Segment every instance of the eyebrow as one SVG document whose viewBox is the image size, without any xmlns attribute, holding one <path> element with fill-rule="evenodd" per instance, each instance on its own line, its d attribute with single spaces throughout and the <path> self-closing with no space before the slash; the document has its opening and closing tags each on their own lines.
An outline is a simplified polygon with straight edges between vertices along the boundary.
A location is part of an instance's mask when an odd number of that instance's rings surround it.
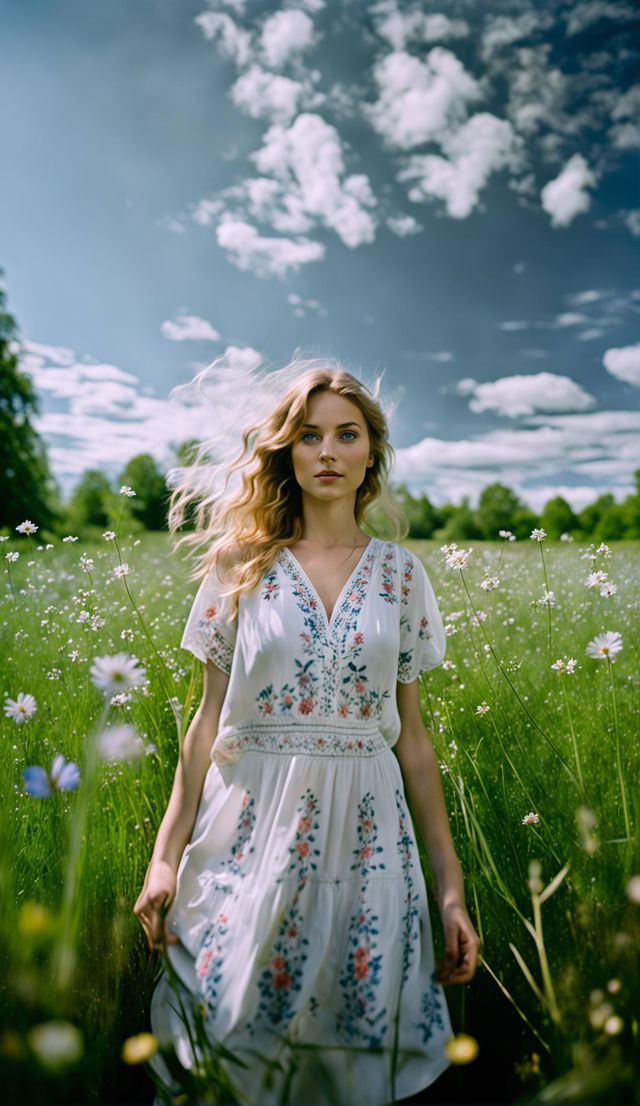
<svg viewBox="0 0 640 1106">
<path fill-rule="evenodd" d="M 340 430 L 352 426 L 356 426 L 360 428 L 360 425 L 357 421 L 353 420 L 352 421 L 337 425 L 336 429 Z M 302 427 L 316 430 L 321 428 L 315 424 L 305 423 Z"/>
</svg>

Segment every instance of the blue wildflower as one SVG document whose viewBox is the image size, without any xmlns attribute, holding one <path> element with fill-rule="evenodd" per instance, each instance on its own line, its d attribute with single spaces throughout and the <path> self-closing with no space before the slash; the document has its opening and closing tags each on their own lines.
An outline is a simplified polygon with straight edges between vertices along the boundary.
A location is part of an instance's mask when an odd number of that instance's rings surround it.
<svg viewBox="0 0 640 1106">
<path fill-rule="evenodd" d="M 33 797 L 42 798 L 53 796 L 54 791 L 73 790 L 77 788 L 80 782 L 80 774 L 78 764 L 66 761 L 62 754 L 57 754 L 53 761 L 50 773 L 40 766 L 31 766 L 23 769 L 23 778 L 26 792 Z"/>
</svg>

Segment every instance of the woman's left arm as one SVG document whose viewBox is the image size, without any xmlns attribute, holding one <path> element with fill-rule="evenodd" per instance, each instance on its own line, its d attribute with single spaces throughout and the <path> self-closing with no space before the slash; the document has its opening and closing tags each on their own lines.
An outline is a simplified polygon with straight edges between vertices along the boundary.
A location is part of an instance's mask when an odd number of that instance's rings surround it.
<svg viewBox="0 0 640 1106">
<path fill-rule="evenodd" d="M 406 791 L 416 828 L 424 843 L 436 884 L 436 894 L 443 925 L 445 941 L 445 953 L 438 970 L 438 981 L 443 984 L 468 982 L 474 975 L 478 961 L 480 940 L 466 910 L 462 869 L 453 844 L 435 750 L 423 723 L 420 705 L 419 680 L 406 684 L 399 682 L 397 686 L 397 701 L 401 724 L 400 736 L 394 748 L 401 768 Z"/>
</svg>

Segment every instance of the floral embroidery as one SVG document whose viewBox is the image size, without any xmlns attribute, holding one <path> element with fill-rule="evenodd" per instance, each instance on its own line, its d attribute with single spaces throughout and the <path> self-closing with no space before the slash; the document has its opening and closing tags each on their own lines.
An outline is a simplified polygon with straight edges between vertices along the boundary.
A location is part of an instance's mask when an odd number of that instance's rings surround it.
<svg viewBox="0 0 640 1106">
<path fill-rule="evenodd" d="M 205 609 L 205 617 L 198 620 L 195 629 L 195 635 L 206 657 L 214 663 L 226 674 L 230 675 L 234 650 L 234 644 L 223 635 L 220 626 L 224 619 L 218 615 L 218 609 L 214 604 Z"/>
<path fill-rule="evenodd" d="M 388 603 L 393 604 L 397 602 L 397 598 L 394 580 L 394 567 L 395 555 L 392 549 L 383 556 L 381 564 L 382 590 L 377 594 Z"/>
<path fill-rule="evenodd" d="M 263 577 L 262 598 L 267 601 L 275 598 L 279 595 L 280 587 L 276 570 L 271 570 Z"/>
<path fill-rule="evenodd" d="M 195 965 L 197 974 L 201 982 L 206 1017 L 215 1017 L 218 998 L 218 987 L 221 979 L 225 953 L 225 941 L 229 928 L 229 919 L 227 913 L 221 912 L 213 923 L 206 931 L 197 956 Z M 226 872 L 243 879 L 245 873 L 241 866 L 242 861 L 254 851 L 254 845 L 248 846 L 256 823 L 255 800 L 248 790 L 243 797 L 234 840 L 227 856 L 221 863 L 216 874 L 212 876 L 220 893 L 229 894 L 233 891 L 232 884 L 220 883 L 220 875 Z M 237 891 L 233 899 L 237 899 Z"/>
<path fill-rule="evenodd" d="M 288 875 L 295 878 L 295 890 L 289 907 L 280 925 L 276 939 L 269 955 L 268 967 L 264 970 L 258 981 L 258 987 L 261 997 L 258 1007 L 256 1020 L 266 1017 L 271 1026 L 283 1027 L 295 1014 L 295 994 L 301 990 L 304 964 L 308 955 L 306 951 L 309 941 L 302 933 L 303 925 L 300 898 L 307 882 L 309 871 L 318 868 L 315 858 L 320 855 L 319 849 L 313 847 L 315 840 L 315 833 L 319 828 L 317 817 L 319 813 L 318 801 L 311 790 L 307 789 L 301 799 L 297 812 L 299 819 L 293 844 L 289 848 L 290 860 L 285 872 L 276 882 L 281 883 Z M 254 1023 L 249 1023 L 248 1030 L 252 1034 L 255 1029 Z"/>
<path fill-rule="evenodd" d="M 286 723 L 250 723 L 242 732 L 234 731 L 227 736 L 221 735 L 214 744 L 212 758 L 218 764 L 236 759 L 241 753 L 252 750 L 277 754 L 305 753 L 326 756 L 375 756 L 386 750 L 389 746 L 376 725 L 369 729 L 362 724 L 341 730 L 332 722 L 288 729 Z"/>
<path fill-rule="evenodd" d="M 419 937 L 418 927 L 416 923 L 419 913 L 418 905 L 419 901 L 419 893 L 414 891 L 413 844 L 409 828 L 409 815 L 401 792 L 397 788 L 395 793 L 399 832 L 397 846 L 400 857 L 405 887 L 403 930 L 403 950 L 402 983 L 407 982 L 415 950 Z"/>
<path fill-rule="evenodd" d="M 384 701 L 389 697 L 390 691 L 386 690 L 381 694 L 377 689 L 368 689 L 368 677 L 366 673 L 367 664 L 359 666 L 354 662 L 359 658 L 365 640 L 362 632 L 355 632 L 352 637 L 348 647 L 348 653 L 351 657 L 342 678 L 342 686 L 338 697 L 337 712 L 340 717 L 345 718 L 351 715 L 361 719 L 369 719 L 379 717 L 382 712 Z"/>
<path fill-rule="evenodd" d="M 300 636 L 302 645 L 301 649 L 304 655 L 313 654 L 304 662 L 295 657 L 295 685 L 286 683 L 277 693 L 271 684 L 259 692 L 256 698 L 258 710 L 261 715 L 271 715 L 275 713 L 297 713 L 303 716 L 311 715 L 316 710 L 316 697 L 315 686 L 319 681 L 314 669 L 317 658 L 314 653 L 311 639 L 308 633 L 304 632 Z"/>
<path fill-rule="evenodd" d="M 442 1015 L 442 1001 L 441 988 L 437 981 L 437 971 L 433 971 L 429 988 L 423 996 L 421 1004 L 422 1020 L 415 1025 L 422 1033 L 424 1045 L 428 1043 L 436 1029 L 445 1030 L 444 1021 Z"/>
<path fill-rule="evenodd" d="M 373 863 L 373 858 L 384 850 L 377 843 L 377 826 L 375 822 L 372 795 L 367 793 L 358 807 L 358 845 L 355 850 L 351 871 L 359 870 L 362 881 L 359 888 L 357 907 L 351 918 L 348 931 L 348 952 L 346 962 L 338 979 L 342 992 L 342 1007 L 337 1016 L 336 1027 L 344 1040 L 363 1040 L 370 1047 L 380 1046 L 387 1031 L 386 1008 L 376 1009 L 377 988 L 380 982 L 383 953 L 376 953 L 379 917 L 367 903 L 368 876 L 371 871 L 385 868 L 384 863 Z"/>
</svg>

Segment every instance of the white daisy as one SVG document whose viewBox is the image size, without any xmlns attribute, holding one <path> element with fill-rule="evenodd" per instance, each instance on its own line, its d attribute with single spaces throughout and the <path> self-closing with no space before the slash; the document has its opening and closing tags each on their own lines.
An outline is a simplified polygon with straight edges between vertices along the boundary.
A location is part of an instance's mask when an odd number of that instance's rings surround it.
<svg viewBox="0 0 640 1106">
<path fill-rule="evenodd" d="M 534 528 L 530 535 L 530 540 L 534 540 L 540 542 L 544 540 L 547 536 L 546 531 L 541 528 Z"/>
<path fill-rule="evenodd" d="M 534 812 L 530 812 L 522 818 L 522 825 L 534 825 L 539 823 L 539 815 Z"/>
<path fill-rule="evenodd" d="M 16 701 L 9 698 L 5 699 L 4 707 L 5 715 L 10 718 L 13 718 L 17 724 L 23 724 L 34 715 L 37 709 L 36 699 L 33 695 L 20 692 Z"/>
<path fill-rule="evenodd" d="M 90 670 L 90 677 L 95 686 L 107 692 L 113 694 L 131 687 L 140 685 L 145 679 L 145 669 L 139 666 L 138 658 L 125 652 L 109 656 L 96 657 Z"/>
<path fill-rule="evenodd" d="M 116 566 L 113 570 L 113 575 L 117 578 L 121 578 L 130 575 L 130 568 L 128 563 L 123 563 Z"/>
<path fill-rule="evenodd" d="M 476 715 L 484 715 L 489 712 L 490 708 L 486 701 L 482 701 L 476 708 Z"/>
<path fill-rule="evenodd" d="M 115 539 L 116 535 L 114 531 L 108 530 L 102 534 L 103 539 L 107 541 L 111 541 Z"/>
<path fill-rule="evenodd" d="M 122 485 L 119 490 L 120 494 L 128 497 L 132 497 L 136 495 L 136 493 L 131 487 L 126 485 Z"/>
<path fill-rule="evenodd" d="M 605 631 L 598 635 L 587 644 L 585 651 L 587 655 L 595 659 L 610 659 L 623 649 L 622 637 L 619 632 Z"/>
<path fill-rule="evenodd" d="M 11 563 L 16 562 L 19 558 L 19 552 L 8 552 L 5 556 L 6 560 Z"/>
<path fill-rule="evenodd" d="M 466 567 L 468 559 L 473 549 L 465 550 L 461 548 L 453 547 L 446 554 L 446 566 L 452 570 L 462 571 Z"/>
<path fill-rule="evenodd" d="M 37 533 L 38 527 L 29 520 L 25 520 L 15 528 L 17 532 L 24 534 L 32 534 Z"/>
<path fill-rule="evenodd" d="M 102 759 L 119 761 L 135 759 L 143 755 L 145 750 L 144 743 L 132 725 L 126 724 L 106 729 L 98 738 L 100 754 Z"/>
</svg>

